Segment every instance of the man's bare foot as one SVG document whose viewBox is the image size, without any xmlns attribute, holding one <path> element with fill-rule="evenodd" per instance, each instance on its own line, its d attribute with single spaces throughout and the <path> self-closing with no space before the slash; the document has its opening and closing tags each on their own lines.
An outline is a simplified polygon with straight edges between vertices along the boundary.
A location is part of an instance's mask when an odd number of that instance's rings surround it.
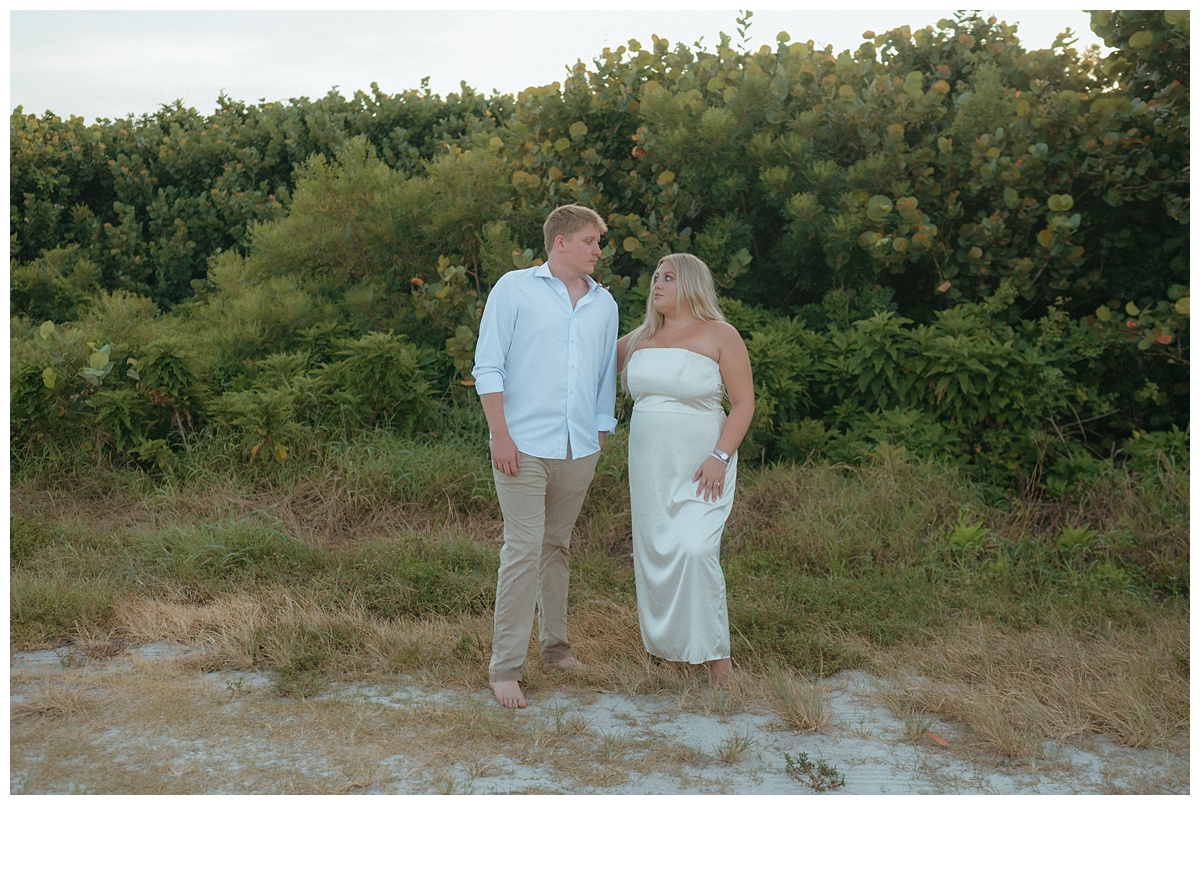
<svg viewBox="0 0 1200 885">
<path fill-rule="evenodd" d="M 710 677 L 713 688 L 719 690 L 725 688 L 732 678 L 733 671 L 731 659 L 713 660 L 710 665 Z"/>
<path fill-rule="evenodd" d="M 497 702 L 506 707 L 515 709 L 526 707 L 527 703 L 518 681 L 503 681 L 489 683 L 494 693 Z"/>
<path fill-rule="evenodd" d="M 545 666 L 552 667 L 556 667 L 566 670 L 576 672 L 586 671 L 587 667 L 572 656 L 570 656 L 551 662 L 547 662 Z"/>
</svg>

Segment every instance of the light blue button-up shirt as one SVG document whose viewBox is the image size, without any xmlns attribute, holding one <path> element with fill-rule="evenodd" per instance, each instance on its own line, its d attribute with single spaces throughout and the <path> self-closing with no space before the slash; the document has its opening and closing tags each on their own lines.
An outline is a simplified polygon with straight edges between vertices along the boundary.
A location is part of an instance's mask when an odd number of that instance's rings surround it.
<svg viewBox="0 0 1200 885">
<path fill-rule="evenodd" d="M 610 293 L 588 277 L 589 290 L 573 307 L 565 284 L 552 275 L 547 264 L 506 273 L 490 292 L 481 319 L 473 373 L 479 395 L 502 392 L 505 418 L 510 434 L 519 451 L 540 458 L 563 459 L 583 457 L 599 451 L 598 433 L 615 430 L 617 306 Z"/>
</svg>

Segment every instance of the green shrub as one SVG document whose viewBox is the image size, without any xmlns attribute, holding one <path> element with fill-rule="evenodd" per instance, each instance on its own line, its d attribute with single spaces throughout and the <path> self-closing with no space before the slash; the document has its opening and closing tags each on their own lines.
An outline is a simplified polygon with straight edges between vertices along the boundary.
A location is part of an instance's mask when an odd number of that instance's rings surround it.
<svg viewBox="0 0 1200 885">
<path fill-rule="evenodd" d="M 261 462 L 281 461 L 288 457 L 289 445 L 301 426 L 294 420 L 295 410 L 294 394 L 284 389 L 253 389 L 241 391 L 228 391 L 213 402 L 212 411 L 217 424 L 233 430 L 241 449 L 252 463 L 257 460 Z"/>
<path fill-rule="evenodd" d="M 433 407 L 430 384 L 421 372 L 421 356 L 415 347 L 390 333 L 372 332 L 356 340 L 344 342 L 334 359 L 316 372 L 319 386 L 330 413 L 343 426 L 349 429 L 367 429 L 379 427 L 393 427 L 407 434 L 419 429 L 430 417 Z"/>
<path fill-rule="evenodd" d="M 877 31 L 850 49 L 827 48 L 784 33 L 754 49 L 722 37 L 715 48 L 630 40 L 554 84 L 507 96 L 360 93 L 255 105 L 225 99 L 211 116 L 173 103 L 137 120 L 98 121 L 14 111 L 10 118 L 11 305 L 17 333 L 33 319 L 80 320 L 76 340 L 56 342 L 54 407 L 36 388 L 29 340 L 12 350 L 15 454 L 54 444 L 64 458 L 88 443 L 86 399 L 130 380 L 125 359 L 173 337 L 190 345 L 195 399 L 154 402 L 142 459 L 157 462 L 192 422 L 201 430 L 207 397 L 276 385 L 257 379 L 256 362 L 271 354 L 308 350 L 312 362 L 287 383 L 298 423 L 340 435 L 386 425 L 422 432 L 436 426 L 417 374 L 446 402 L 461 394 L 487 289 L 507 268 L 530 266 L 541 254 L 540 225 L 548 209 L 572 201 L 594 206 L 610 225 L 598 274 L 621 306 L 625 329 L 642 314 L 652 263 L 666 251 L 692 251 L 709 261 L 728 312 L 750 347 L 760 405 L 743 449 L 748 461 L 801 460 L 815 453 L 852 459 L 882 443 L 962 462 L 1000 490 L 1035 485 L 1056 496 L 1124 457 L 1139 466 L 1183 457 L 1171 429 L 1189 426 L 1190 361 L 1188 56 L 1190 17 L 1185 9 L 1094 12 L 1093 27 L 1112 50 L 1104 60 L 1067 44 L 1026 52 L 1013 25 L 965 11 L 927 28 Z M 372 378 L 343 342 L 389 332 L 417 349 L 416 370 L 401 358 L 394 377 Z M 108 347 L 111 366 L 103 379 L 78 378 L 95 354 Z"/>
<path fill-rule="evenodd" d="M 23 265 L 12 261 L 10 273 L 10 305 L 13 312 L 25 315 L 37 320 L 50 320 L 59 323 L 77 319 L 101 293 L 101 270 L 82 254 L 75 243 L 46 250 L 35 261 Z"/>
</svg>

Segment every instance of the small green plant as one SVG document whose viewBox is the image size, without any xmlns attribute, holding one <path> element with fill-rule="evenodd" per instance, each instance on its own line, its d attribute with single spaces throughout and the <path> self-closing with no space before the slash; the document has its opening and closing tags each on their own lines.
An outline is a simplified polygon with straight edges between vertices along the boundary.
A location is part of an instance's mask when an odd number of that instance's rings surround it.
<svg viewBox="0 0 1200 885">
<path fill-rule="evenodd" d="M 73 669 L 83 666 L 85 659 L 77 651 L 74 647 L 68 647 L 64 649 L 56 649 L 55 653 L 59 660 L 60 666 L 64 669 Z"/>
<path fill-rule="evenodd" d="M 756 742 L 748 731 L 730 736 L 718 743 L 716 754 L 719 760 L 725 764 L 731 764 L 737 761 L 743 754 L 754 746 Z"/>
<path fill-rule="evenodd" d="M 286 664 L 279 666 L 274 675 L 272 683 L 274 691 L 281 697 L 301 699 L 314 696 L 328 688 L 330 681 L 324 670 L 327 659 L 323 653 L 302 653 Z"/>
<path fill-rule="evenodd" d="M 431 792 L 438 795 L 452 795 L 459 792 L 459 783 L 452 773 L 444 773 L 437 777 L 431 785 Z M 468 788 L 467 793 L 471 792 Z"/>
<path fill-rule="evenodd" d="M 923 715 L 914 709 L 904 716 L 905 739 L 912 742 L 920 741 L 932 727 L 935 722 L 934 717 Z"/>
<path fill-rule="evenodd" d="M 1056 548 L 1060 554 L 1070 554 L 1078 551 L 1090 549 L 1095 540 L 1095 532 L 1085 525 L 1078 527 L 1064 527 L 1060 532 L 1057 539 Z"/>
<path fill-rule="evenodd" d="M 587 730 L 588 724 L 587 720 L 581 713 L 564 708 L 557 705 L 554 709 L 554 731 L 560 735 L 574 735 L 581 734 Z"/>
<path fill-rule="evenodd" d="M 797 781 L 806 785 L 815 791 L 821 793 L 845 786 L 845 777 L 833 766 L 823 759 L 818 759 L 815 763 L 811 761 L 806 753 L 801 753 L 795 758 L 785 751 L 786 773 Z"/>
<path fill-rule="evenodd" d="M 597 747 L 597 752 L 600 759 L 605 765 L 612 765 L 620 760 L 627 746 L 624 740 L 612 734 L 604 734 Z"/>
<path fill-rule="evenodd" d="M 1135 593 L 1138 588 L 1138 583 L 1134 576 L 1127 570 L 1108 562 L 1100 562 L 1095 565 L 1092 573 L 1098 581 L 1107 586 L 1120 589 L 1129 593 Z"/>
<path fill-rule="evenodd" d="M 988 530 L 982 526 L 982 523 L 977 522 L 972 524 L 960 524 L 952 531 L 949 542 L 951 550 L 956 553 L 967 553 L 981 549 L 984 545 L 989 534 Z"/>
</svg>

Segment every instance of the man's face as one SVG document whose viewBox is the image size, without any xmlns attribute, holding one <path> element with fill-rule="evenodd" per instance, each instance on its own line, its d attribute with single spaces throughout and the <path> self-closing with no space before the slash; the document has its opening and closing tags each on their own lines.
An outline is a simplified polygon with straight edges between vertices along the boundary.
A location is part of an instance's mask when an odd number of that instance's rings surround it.
<svg viewBox="0 0 1200 885">
<path fill-rule="evenodd" d="M 583 228 L 568 236 L 560 236 L 556 241 L 556 248 L 559 252 L 565 271 L 581 277 L 591 274 L 601 253 L 600 241 L 602 232 L 594 225 Z"/>
</svg>

